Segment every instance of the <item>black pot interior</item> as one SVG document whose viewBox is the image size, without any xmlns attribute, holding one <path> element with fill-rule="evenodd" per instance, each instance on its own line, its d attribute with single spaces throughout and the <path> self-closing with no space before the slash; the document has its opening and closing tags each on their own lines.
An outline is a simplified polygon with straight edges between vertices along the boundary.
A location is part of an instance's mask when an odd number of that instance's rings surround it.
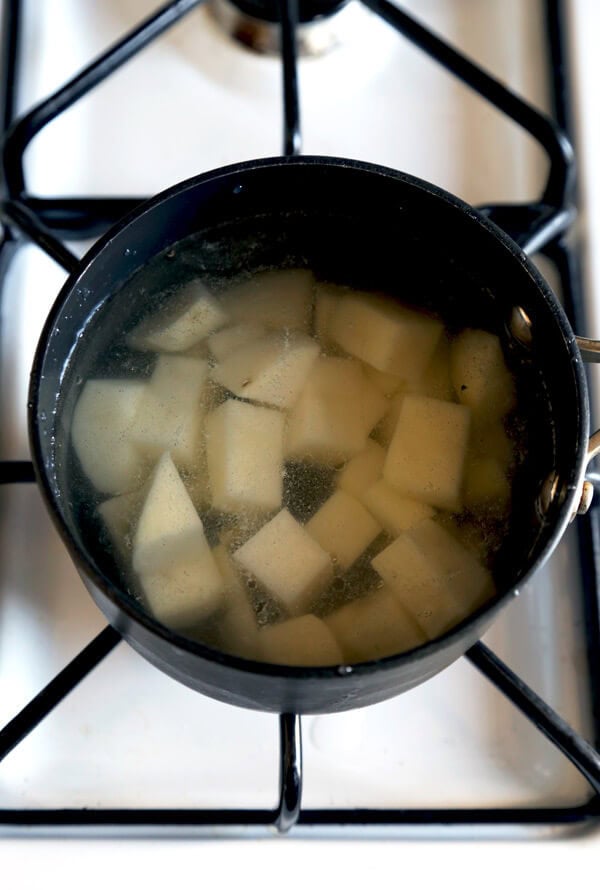
<svg viewBox="0 0 600 890">
<path fill-rule="evenodd" d="M 157 198 L 94 250 L 77 279 L 68 283 L 50 317 L 34 370 L 32 416 L 34 452 L 59 523 L 76 558 L 107 588 L 116 604 L 135 614 L 140 609 L 120 588 L 119 572 L 106 549 L 97 545 L 102 536 L 93 515 L 94 495 L 87 488 L 68 442 L 72 414 L 83 380 L 90 375 L 137 375 L 151 372 L 148 360 L 142 353 L 133 359 L 119 347 L 115 332 L 128 329 L 155 306 L 158 295 L 187 279 L 201 276 L 209 286 L 220 287 L 229 279 L 266 267 L 307 266 L 320 278 L 358 287 L 381 290 L 406 302 L 437 311 L 451 328 L 480 327 L 499 333 L 518 381 L 519 407 L 515 423 L 526 450 L 516 478 L 510 528 L 496 563 L 499 598 L 519 584 L 548 553 L 568 519 L 569 505 L 580 472 L 587 425 L 581 368 L 576 363 L 572 336 L 555 301 L 515 248 L 461 204 L 433 187 L 392 172 L 344 162 L 304 159 L 292 162 L 260 162 L 197 178 Z M 532 322 L 533 344 L 526 349 L 509 335 L 508 324 L 515 305 L 523 306 Z M 537 505 L 541 486 L 551 472 L 558 472 L 561 493 L 547 515 L 541 516 Z M 101 359 L 87 346 L 92 338 L 99 340 Z M 79 484 L 90 500 L 73 495 Z"/>
</svg>

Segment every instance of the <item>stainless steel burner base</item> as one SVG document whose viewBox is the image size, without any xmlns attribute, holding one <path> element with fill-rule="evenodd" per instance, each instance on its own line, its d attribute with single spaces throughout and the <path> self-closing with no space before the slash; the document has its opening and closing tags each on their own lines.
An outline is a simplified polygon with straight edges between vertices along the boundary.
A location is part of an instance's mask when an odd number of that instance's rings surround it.
<svg viewBox="0 0 600 890">
<path fill-rule="evenodd" d="M 323 55 L 349 39 L 359 31 L 361 22 L 365 15 L 371 15 L 356 0 L 352 1 L 330 16 L 323 16 L 311 22 L 299 23 L 296 32 L 298 54 L 302 57 L 313 57 Z M 214 18 L 228 35 L 247 48 L 264 55 L 278 55 L 280 51 L 280 26 L 276 23 L 257 18 L 241 11 L 228 0 L 209 0 L 207 7 Z"/>
</svg>

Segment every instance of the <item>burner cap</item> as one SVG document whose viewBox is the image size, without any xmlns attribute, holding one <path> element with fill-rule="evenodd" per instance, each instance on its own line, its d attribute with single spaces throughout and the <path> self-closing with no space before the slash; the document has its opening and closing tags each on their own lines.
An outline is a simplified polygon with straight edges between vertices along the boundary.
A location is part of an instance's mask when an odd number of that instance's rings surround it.
<svg viewBox="0 0 600 890">
<path fill-rule="evenodd" d="M 347 4 L 348 0 L 298 0 L 298 22 L 303 23 L 311 22 L 320 18 L 330 16 Z M 280 5 L 279 0 L 231 0 L 232 4 L 245 14 L 257 19 L 275 23 L 280 21 Z"/>
<path fill-rule="evenodd" d="M 280 49 L 280 0 L 209 0 L 208 8 L 221 27 L 238 42 L 251 49 L 264 54 L 277 54 Z M 296 30 L 298 53 L 302 56 L 313 56 L 322 54 L 343 42 L 356 12 L 354 0 L 298 0 L 298 26 Z"/>
</svg>

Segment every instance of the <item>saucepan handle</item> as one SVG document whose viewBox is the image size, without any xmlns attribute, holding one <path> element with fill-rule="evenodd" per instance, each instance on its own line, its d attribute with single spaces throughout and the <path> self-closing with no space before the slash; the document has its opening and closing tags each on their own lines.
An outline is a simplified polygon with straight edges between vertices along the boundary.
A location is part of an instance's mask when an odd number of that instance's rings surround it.
<svg viewBox="0 0 600 890">
<path fill-rule="evenodd" d="M 584 337 L 576 336 L 576 341 L 583 361 L 589 363 L 600 363 L 600 340 L 596 340 Z M 591 504 L 594 492 L 594 484 L 596 481 L 589 478 L 584 483 L 580 503 L 577 512 L 580 514 L 585 513 Z M 600 453 L 600 429 L 594 432 L 590 437 L 588 444 L 587 455 L 587 464 Z"/>
</svg>

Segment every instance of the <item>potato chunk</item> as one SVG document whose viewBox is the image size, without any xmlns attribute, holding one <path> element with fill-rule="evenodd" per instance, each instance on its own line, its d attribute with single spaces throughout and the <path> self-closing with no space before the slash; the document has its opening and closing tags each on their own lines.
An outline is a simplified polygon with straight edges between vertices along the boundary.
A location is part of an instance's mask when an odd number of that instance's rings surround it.
<svg viewBox="0 0 600 890">
<path fill-rule="evenodd" d="M 204 413 L 201 401 L 209 366 L 206 361 L 193 357 L 174 355 L 160 355 L 153 373 L 147 385 L 131 431 L 131 439 L 141 452 L 153 460 L 166 451 L 170 451 L 175 463 L 187 469 L 192 468 L 200 461 L 201 443 L 201 430 Z"/>
<path fill-rule="evenodd" d="M 381 527 L 356 498 L 344 491 L 338 489 L 320 508 L 306 524 L 306 530 L 334 560 L 343 569 L 349 568 L 373 541 L 381 531 Z"/>
<path fill-rule="evenodd" d="M 499 461 L 492 457 L 475 457 L 468 461 L 465 476 L 464 502 L 469 509 L 479 509 L 492 510 L 502 513 L 506 508 L 510 500 L 511 492 L 509 481 Z"/>
<path fill-rule="evenodd" d="M 443 330 L 441 322 L 423 314 L 409 310 L 390 299 L 367 293 L 354 292 L 339 300 L 329 324 L 329 332 L 332 339 L 346 351 L 380 371 L 398 376 L 407 380 L 413 380 L 421 377 L 432 356 Z"/>
<path fill-rule="evenodd" d="M 184 285 L 168 302 L 163 309 L 145 319 L 133 330 L 128 339 L 129 344 L 135 349 L 162 352 L 182 352 L 189 349 L 226 323 L 227 317 L 219 303 L 198 279 Z"/>
<path fill-rule="evenodd" d="M 372 565 L 404 606 L 412 615 L 429 638 L 433 638 L 460 621 L 491 592 L 491 577 L 472 552 L 463 547 L 460 543 L 433 520 L 426 520 L 400 536 L 372 560 Z"/>
<path fill-rule="evenodd" d="M 182 629 L 203 619 L 219 608 L 223 599 L 223 582 L 211 554 L 208 545 L 205 541 L 203 546 L 199 548 L 195 556 L 184 559 L 160 571 L 140 573 L 140 581 L 150 609 L 155 618 L 167 626 L 176 629 Z"/>
<path fill-rule="evenodd" d="M 302 616 L 266 626 L 259 631 L 258 638 L 261 660 L 266 662 L 294 666 L 324 666 L 342 663 L 342 652 L 335 638 L 325 622 L 310 613 Z"/>
<path fill-rule="evenodd" d="M 407 533 L 428 557 L 430 564 L 439 574 L 457 602 L 467 611 L 474 609 L 492 592 L 492 581 L 489 571 L 483 566 L 475 554 L 464 546 L 435 520 L 429 519 L 410 529 Z"/>
<path fill-rule="evenodd" d="M 217 360 L 221 361 L 237 350 L 241 346 L 245 345 L 265 335 L 266 330 L 263 326 L 255 323 L 247 322 L 224 328 L 210 335 L 208 342 L 210 351 Z"/>
<path fill-rule="evenodd" d="M 306 611 L 316 593 L 323 589 L 332 577 L 332 564 L 329 556 L 292 516 L 287 509 L 283 509 L 240 548 L 233 553 L 233 559 L 240 568 L 250 574 L 265 588 L 268 593 L 280 602 L 294 615 Z"/>
<path fill-rule="evenodd" d="M 212 378 L 237 396 L 267 404 L 282 409 L 291 409 L 297 400 L 307 377 L 319 354 L 319 345 L 304 334 L 278 332 L 252 340 L 229 354 L 212 370 Z"/>
<path fill-rule="evenodd" d="M 432 517 L 435 512 L 433 508 L 422 502 L 403 497 L 382 479 L 372 485 L 363 493 L 362 500 L 369 511 L 386 531 L 395 536 L 419 523 L 425 519 Z"/>
<path fill-rule="evenodd" d="M 249 658 L 259 658 L 258 647 L 258 626 L 254 609 L 250 601 L 247 590 L 240 577 L 239 572 L 226 548 L 223 544 L 219 544 L 212 552 L 223 581 L 225 591 L 224 598 L 225 610 L 219 621 L 220 642 L 223 649 L 230 653 Z"/>
<path fill-rule="evenodd" d="M 89 380 L 84 386 L 75 407 L 72 424 L 72 443 L 83 470 L 98 491 L 108 494 L 124 493 L 140 485 L 145 470 L 145 460 L 131 441 L 130 432 L 145 390 L 144 384 L 133 380 Z"/>
<path fill-rule="evenodd" d="M 177 470 L 169 454 L 165 453 L 158 462 L 149 481 L 146 495 L 135 533 L 133 544 L 133 567 L 135 571 L 148 573 L 175 565 L 179 560 L 188 559 L 205 546 L 203 525 Z"/>
<path fill-rule="evenodd" d="M 406 395 L 403 400 L 395 432 L 388 450 L 383 472 L 384 480 L 406 496 L 440 508 L 455 511 L 460 509 L 465 460 L 469 438 L 470 420 L 470 410 L 464 406 L 415 395 Z"/>
<path fill-rule="evenodd" d="M 482 330 L 468 329 L 460 333 L 451 345 L 450 362 L 451 377 L 457 397 L 461 403 L 470 407 L 478 419 L 488 419 L 501 418 L 515 406 L 515 390 L 513 378 L 507 368 L 499 338 L 492 334 Z"/>
<path fill-rule="evenodd" d="M 454 401 L 455 394 L 450 372 L 450 343 L 446 336 L 442 336 L 423 374 L 419 379 L 406 382 L 405 391 L 447 401 Z"/>
<path fill-rule="evenodd" d="M 418 624 L 402 606 L 397 597 L 385 589 L 368 594 L 362 598 L 340 608 L 323 619 L 341 647 L 346 662 L 355 663 L 380 658 L 410 650 L 426 642 L 427 637 Z"/>
<path fill-rule="evenodd" d="M 134 530 L 146 493 L 145 488 L 113 497 L 105 501 L 98 506 L 98 512 L 105 525 L 113 545 L 121 557 L 127 556 L 131 551 Z"/>
<path fill-rule="evenodd" d="M 319 357 L 313 366 L 300 397 L 289 416 L 285 453 L 289 457 L 324 463 L 335 463 L 356 455 L 365 448 L 368 434 L 385 412 L 387 400 L 366 378 L 360 364 L 352 359 L 328 357 Z"/>
<path fill-rule="evenodd" d="M 241 281 L 224 291 L 220 295 L 224 308 L 235 322 L 249 322 L 262 324 L 271 330 L 288 329 L 304 331 L 309 330 L 313 293 L 313 277 L 311 271 L 304 269 L 290 269 L 288 270 L 270 270 L 254 274 L 251 278 Z"/>
<path fill-rule="evenodd" d="M 349 461 L 337 475 L 337 484 L 339 488 L 347 492 L 360 500 L 366 489 L 381 477 L 385 458 L 385 450 L 372 439 L 367 439 L 365 448 Z"/>
<path fill-rule="evenodd" d="M 266 512 L 277 509 L 281 506 L 283 486 L 283 450 L 284 416 L 276 410 L 228 399 L 206 417 L 206 444 L 208 468 L 213 508 L 234 513 L 250 509 Z"/>
</svg>

